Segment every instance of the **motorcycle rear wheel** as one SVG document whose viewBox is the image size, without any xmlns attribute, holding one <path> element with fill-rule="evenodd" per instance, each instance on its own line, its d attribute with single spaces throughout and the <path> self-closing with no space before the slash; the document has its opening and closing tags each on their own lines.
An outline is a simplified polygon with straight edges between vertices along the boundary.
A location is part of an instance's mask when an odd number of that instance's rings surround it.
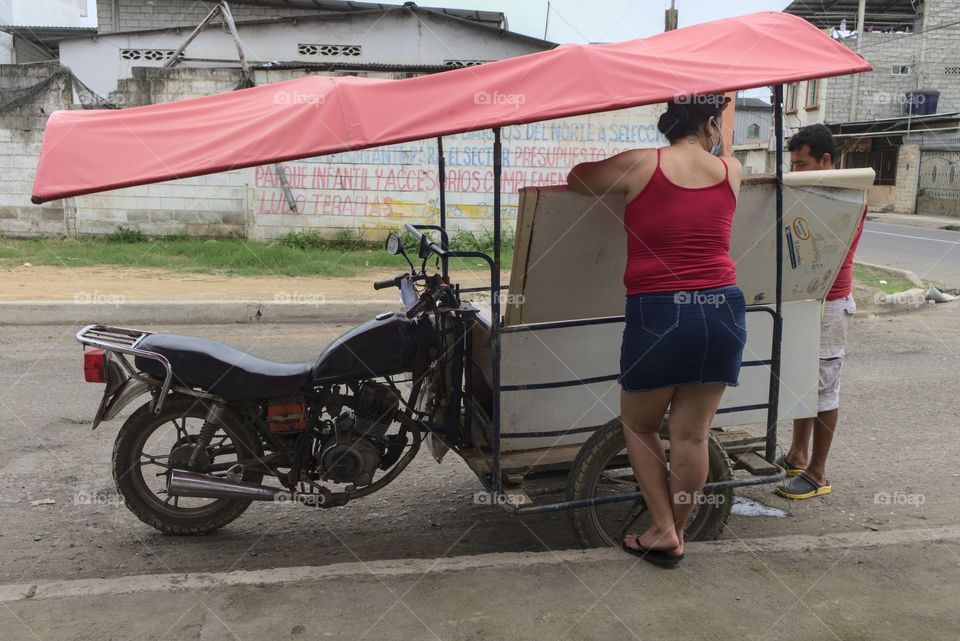
<svg viewBox="0 0 960 641">
<path fill-rule="evenodd" d="M 184 467 L 171 463 L 178 458 L 183 459 L 207 415 L 208 403 L 190 396 L 172 396 L 165 401 L 159 414 L 152 414 L 148 403 L 137 409 L 122 426 L 115 442 L 112 459 L 114 480 L 127 508 L 143 522 L 164 533 L 176 535 L 200 535 L 219 529 L 239 517 L 249 506 L 252 501 L 233 499 L 188 499 L 182 507 L 180 499 L 173 497 L 161 498 L 166 490 L 152 490 L 150 485 L 163 488 L 171 467 Z M 219 464 L 223 458 L 247 459 L 264 456 L 256 431 L 233 412 L 225 411 L 222 416 L 225 426 L 218 429 L 211 442 L 220 444 L 220 449 L 208 448 Z M 144 451 L 144 445 L 161 430 L 168 430 L 161 435 L 168 442 L 160 447 L 168 453 L 149 454 Z M 262 481 L 262 473 L 244 470 L 242 481 L 257 483 Z M 198 506 L 186 506 L 187 501 L 206 502 Z M 194 434 L 190 434 L 188 419 L 194 428 Z M 154 472 L 153 467 L 160 468 L 160 472 Z M 201 474 L 205 469 L 194 469 Z"/>
<path fill-rule="evenodd" d="M 632 493 L 639 490 L 626 456 L 622 426 L 618 417 L 596 431 L 579 452 L 568 477 L 567 500 L 579 500 L 614 494 Z M 638 502 L 620 502 L 570 510 L 569 515 L 572 526 L 582 547 L 619 547 L 625 532 L 638 533 L 643 531 L 650 522 L 641 498 Z M 734 490 L 727 488 L 705 492 L 698 497 L 685 529 L 685 540 L 713 540 L 721 535 L 731 511 Z M 728 481 L 733 478 L 730 462 L 721 445 L 711 434 L 708 441 L 708 482 Z"/>
</svg>

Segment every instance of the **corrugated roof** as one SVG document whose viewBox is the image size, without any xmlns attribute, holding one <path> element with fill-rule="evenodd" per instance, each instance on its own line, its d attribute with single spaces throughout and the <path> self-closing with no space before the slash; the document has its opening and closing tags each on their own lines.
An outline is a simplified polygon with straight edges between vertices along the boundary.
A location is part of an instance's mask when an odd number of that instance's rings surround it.
<svg viewBox="0 0 960 641">
<path fill-rule="evenodd" d="M 858 0 L 794 0 L 783 11 L 804 18 L 821 28 L 838 27 L 843 19 L 847 20 L 847 29 L 855 30 L 859 3 Z M 892 27 L 913 25 L 922 4 L 922 0 L 865 0 L 865 26 Z"/>
<path fill-rule="evenodd" d="M 401 6 L 395 5 L 382 5 L 383 8 L 373 8 L 369 9 L 359 8 L 321 14 L 290 17 L 282 17 L 240 21 L 235 21 L 238 28 L 257 25 L 286 24 L 311 21 L 325 21 L 346 20 L 367 16 L 382 16 L 386 14 L 410 12 L 416 15 L 437 17 L 443 19 L 458 22 L 479 29 L 520 40 L 548 49 L 557 46 L 556 43 L 494 26 L 486 22 L 480 22 L 455 14 L 456 10 L 417 6 L 412 2 Z M 106 33 L 98 37 L 104 38 L 120 35 L 147 34 L 168 32 L 172 29 L 190 29 L 195 25 L 184 25 L 177 27 L 164 27 L 148 29 Z M 85 35 L 72 34 L 61 39 L 72 37 L 88 37 Z M 368 3 L 351 3 L 358 5 Z M 466 13 L 478 13 L 472 11 Z"/>
<path fill-rule="evenodd" d="M 346 0 L 232 0 L 232 4 L 279 7 L 301 9 L 313 9 L 323 11 L 349 12 L 361 10 L 380 10 L 396 8 L 402 5 L 395 4 Z M 507 28 L 506 18 L 504 12 L 436 7 L 429 7 L 434 11 L 499 28 Z M 417 6 L 412 1 L 402 4 Z"/>
</svg>

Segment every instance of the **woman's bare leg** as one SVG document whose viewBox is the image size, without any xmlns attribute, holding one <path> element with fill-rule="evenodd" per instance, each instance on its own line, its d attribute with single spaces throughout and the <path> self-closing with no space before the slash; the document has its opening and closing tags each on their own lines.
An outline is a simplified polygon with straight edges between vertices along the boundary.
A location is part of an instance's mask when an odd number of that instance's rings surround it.
<svg viewBox="0 0 960 641">
<path fill-rule="evenodd" d="M 621 392 L 621 417 L 629 460 L 635 476 L 643 494 L 645 504 L 651 516 L 651 526 L 638 536 L 630 534 L 626 538 L 628 545 L 673 552 L 680 543 L 675 530 L 672 503 L 668 483 L 665 456 L 659 433 L 663 418 L 673 396 L 675 387 L 647 392 Z"/>
<path fill-rule="evenodd" d="M 669 486 L 675 530 L 678 540 L 678 553 L 682 553 L 684 543 L 683 532 L 697 495 L 702 489 L 708 474 L 708 458 L 707 441 L 710 427 L 725 388 L 723 384 L 694 385 L 677 386 L 671 403 L 669 421 L 670 451 Z"/>
</svg>

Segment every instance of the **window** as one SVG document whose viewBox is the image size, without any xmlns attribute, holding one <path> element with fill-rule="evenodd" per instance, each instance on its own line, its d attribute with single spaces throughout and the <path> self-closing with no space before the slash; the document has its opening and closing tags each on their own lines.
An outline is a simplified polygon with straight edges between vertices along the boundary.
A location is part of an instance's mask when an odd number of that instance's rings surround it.
<svg viewBox="0 0 960 641">
<path fill-rule="evenodd" d="M 168 59 L 173 55 L 174 50 L 158 49 L 120 49 L 119 53 L 121 58 L 125 60 L 138 60 L 161 61 Z"/>
<path fill-rule="evenodd" d="M 361 45 L 312 44 L 306 43 L 302 43 L 298 45 L 298 52 L 300 55 L 315 56 L 347 56 L 356 57 L 361 55 L 362 51 Z"/>
<path fill-rule="evenodd" d="M 469 59 L 471 60 L 449 59 L 443 62 L 443 67 L 458 68 L 467 67 L 480 65 L 490 61 L 491 60 Z"/>
<path fill-rule="evenodd" d="M 812 110 L 819 108 L 820 79 L 808 80 L 806 85 L 805 106 L 805 110 Z"/>
<path fill-rule="evenodd" d="M 760 139 L 760 125 L 755 123 L 748 126 L 747 131 L 747 135 L 748 139 Z"/>
<path fill-rule="evenodd" d="M 897 76 L 901 76 L 910 75 L 910 71 L 911 69 L 909 65 L 892 65 L 891 68 L 891 75 Z"/>
<path fill-rule="evenodd" d="M 785 95 L 785 107 L 784 111 L 788 114 L 797 112 L 797 98 L 799 83 L 792 83 L 787 85 Z"/>
</svg>

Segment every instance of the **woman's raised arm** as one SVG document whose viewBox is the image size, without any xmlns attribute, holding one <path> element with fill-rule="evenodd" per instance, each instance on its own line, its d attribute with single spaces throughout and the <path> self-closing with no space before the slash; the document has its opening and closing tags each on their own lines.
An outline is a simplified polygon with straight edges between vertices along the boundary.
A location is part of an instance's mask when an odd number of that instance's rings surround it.
<svg viewBox="0 0 960 641">
<path fill-rule="evenodd" d="M 599 161 L 582 163 L 575 166 L 568 175 L 567 182 L 570 189 L 578 193 L 597 196 L 609 193 L 627 193 L 630 189 L 631 182 L 643 165 L 649 150 L 638 150 L 627 151 Z"/>
</svg>

